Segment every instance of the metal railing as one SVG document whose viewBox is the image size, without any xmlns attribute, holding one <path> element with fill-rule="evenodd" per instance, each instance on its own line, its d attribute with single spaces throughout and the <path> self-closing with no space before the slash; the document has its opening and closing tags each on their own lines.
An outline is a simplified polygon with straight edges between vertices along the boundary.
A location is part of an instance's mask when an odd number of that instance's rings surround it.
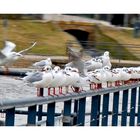
<svg viewBox="0 0 140 140">
<path fill-rule="evenodd" d="M 52 96 L 43 96 L 43 89 L 40 90 L 42 97 L 37 97 L 27 98 L 12 100 L 0 100 L 0 112 L 5 115 L 3 121 L 6 126 L 12 126 L 16 125 L 16 118 L 19 115 L 23 115 L 27 117 L 27 121 L 24 125 L 28 126 L 31 125 L 35 126 L 38 125 L 42 125 L 43 122 L 47 126 L 55 126 L 56 122 L 56 118 L 61 119 L 61 125 L 66 126 L 82 126 L 86 125 L 95 126 L 118 126 L 116 125 L 123 126 L 138 126 L 140 123 L 140 82 L 129 85 L 124 85 L 117 87 L 113 87 L 95 90 L 90 90 L 79 93 L 75 93 L 75 92 L 62 95 Z M 56 112 L 56 107 L 57 109 L 56 103 L 63 103 L 62 108 L 63 112 Z M 90 104 L 89 108 L 87 112 L 87 103 Z M 47 108 L 45 110 L 43 109 L 47 104 Z M 26 111 L 21 109 L 26 108 Z M 85 118 L 88 116 L 88 119 Z M 22 123 L 19 125 L 23 125 Z"/>
</svg>

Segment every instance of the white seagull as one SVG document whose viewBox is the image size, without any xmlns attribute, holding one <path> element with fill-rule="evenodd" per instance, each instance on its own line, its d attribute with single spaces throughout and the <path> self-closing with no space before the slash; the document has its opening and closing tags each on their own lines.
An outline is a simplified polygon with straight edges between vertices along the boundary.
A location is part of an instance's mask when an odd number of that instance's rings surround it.
<svg viewBox="0 0 140 140">
<path fill-rule="evenodd" d="M 85 62 L 85 66 L 88 72 L 89 71 L 97 69 L 102 68 L 103 64 L 103 61 L 101 59 L 93 58 Z"/>
<path fill-rule="evenodd" d="M 52 68 L 49 66 L 45 66 L 47 67 L 43 67 L 45 68 L 41 70 L 43 71 L 32 72 L 28 73 L 28 75 L 23 78 L 23 82 L 24 81 L 31 84 L 37 88 L 37 89 L 40 88 L 48 88 L 49 84 L 51 83 L 53 79 Z M 50 90 L 48 90 L 48 95 L 50 95 Z"/>
<path fill-rule="evenodd" d="M 54 89 L 58 87 L 59 89 L 59 94 L 62 94 L 62 91 L 60 86 L 62 86 L 63 79 L 63 75 L 60 67 L 59 66 L 55 66 L 53 70 L 52 69 L 53 78 L 51 82 L 48 86 L 49 90 L 52 88 L 53 88 L 53 95 L 56 95 L 56 90 Z"/>
<path fill-rule="evenodd" d="M 102 85 L 105 81 L 106 83 L 106 73 L 104 69 L 105 68 L 100 68 L 102 69 L 97 69 L 93 71 L 88 72 L 87 75 L 89 78 L 91 82 L 90 85 L 90 89 L 97 89 L 102 88 Z"/>
<path fill-rule="evenodd" d="M 36 68 L 42 68 L 46 66 L 52 66 L 52 63 L 51 58 L 47 58 L 47 59 L 39 61 L 34 63 L 33 66 Z"/>
<path fill-rule="evenodd" d="M 15 49 L 16 45 L 16 44 L 10 41 L 5 41 L 5 46 L 0 52 L 0 66 L 5 66 L 5 67 L 8 72 L 8 68 L 9 64 L 13 63 L 14 62 L 23 56 L 23 53 L 29 50 L 35 46 L 36 42 L 33 43 L 33 45 L 21 51 L 17 52 L 13 51 Z"/>
<path fill-rule="evenodd" d="M 97 59 L 101 59 L 103 63 L 103 68 L 105 66 L 109 66 L 110 69 L 112 65 L 111 64 L 110 60 L 109 51 L 105 51 L 103 55 L 95 58 Z"/>
</svg>

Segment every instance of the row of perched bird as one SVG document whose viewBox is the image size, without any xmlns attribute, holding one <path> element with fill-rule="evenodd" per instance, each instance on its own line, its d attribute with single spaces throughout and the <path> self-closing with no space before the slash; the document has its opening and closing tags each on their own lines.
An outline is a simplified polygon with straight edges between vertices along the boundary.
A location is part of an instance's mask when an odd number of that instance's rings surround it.
<svg viewBox="0 0 140 140">
<path fill-rule="evenodd" d="M 102 56 L 96 57 L 86 61 L 82 61 L 83 63 L 80 62 L 79 65 L 84 65 L 82 72 L 84 72 L 84 74 L 80 72 L 81 70 L 76 67 L 72 67 L 72 62 L 66 64 L 64 68 L 63 69 L 56 65 L 53 69 L 52 66 L 52 62 L 50 58 L 48 58 L 39 62 L 34 63 L 33 66 L 38 69 L 37 71 L 33 72 L 29 72 L 23 79 L 23 81 L 30 83 L 36 87 L 39 88 L 48 88 L 48 95 L 51 95 L 51 87 L 53 90 L 53 95 L 56 95 L 56 88 L 58 88 L 59 94 L 63 94 L 63 92 L 62 88 L 65 87 L 66 91 L 64 92 L 69 92 L 69 87 L 71 87 L 74 92 L 79 92 L 83 90 L 83 87 L 88 86 L 92 89 L 98 89 L 104 87 L 119 86 L 123 84 L 127 84 L 131 82 L 136 81 L 140 78 L 140 67 L 133 67 L 125 68 L 127 67 L 119 68 L 115 68 L 111 69 L 111 64 L 110 60 L 109 53 L 107 50 Z"/>
<path fill-rule="evenodd" d="M 103 55 L 96 57 L 86 61 L 84 61 L 78 56 L 82 56 L 71 52 L 71 54 L 73 57 L 72 61 L 70 63 L 66 64 L 64 68 L 60 68 L 59 66 L 53 66 L 52 62 L 50 58 L 45 59 L 47 60 L 42 60 L 33 64 L 33 67 L 35 67 L 35 71 L 29 72 L 26 73 L 27 77 L 26 75 L 22 80 L 38 88 L 48 88 L 48 95 L 51 95 L 51 87 L 53 90 L 53 95 L 57 94 L 56 93 L 56 88 L 60 89 L 59 90 L 59 94 L 63 94 L 63 88 L 61 87 L 66 87 L 66 92 L 70 91 L 69 90 L 70 86 L 74 92 L 79 92 L 84 89 L 82 88 L 89 85 L 90 89 L 98 89 L 103 87 L 118 86 L 123 84 L 127 84 L 135 81 L 135 82 L 139 80 L 140 78 L 140 67 L 133 67 L 125 68 L 127 67 L 119 68 L 115 68 L 111 69 L 112 65 L 110 61 L 109 51 L 105 51 Z M 5 41 L 5 45 L 4 47 L 0 52 L 0 66 L 5 66 L 6 68 L 13 62 L 18 59 L 22 57 L 25 52 L 29 50 L 35 46 L 36 42 L 35 42 L 28 48 L 24 50 L 18 52 L 12 51 L 14 50 L 16 46 L 13 42 L 7 41 Z"/>
</svg>

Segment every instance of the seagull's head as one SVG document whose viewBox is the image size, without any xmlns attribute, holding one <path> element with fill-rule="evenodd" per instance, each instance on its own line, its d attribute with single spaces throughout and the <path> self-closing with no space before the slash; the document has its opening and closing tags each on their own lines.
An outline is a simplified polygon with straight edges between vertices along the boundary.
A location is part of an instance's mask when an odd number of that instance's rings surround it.
<svg viewBox="0 0 140 140">
<path fill-rule="evenodd" d="M 109 51 L 105 51 L 104 54 L 104 56 L 109 56 Z"/>
<path fill-rule="evenodd" d="M 54 69 L 55 74 L 56 73 L 60 71 L 60 67 L 59 66 L 55 66 Z"/>
<path fill-rule="evenodd" d="M 16 60 L 23 56 L 22 54 L 15 52 L 11 52 L 11 58 L 15 60 Z"/>
<path fill-rule="evenodd" d="M 109 71 L 110 69 L 110 67 L 108 66 L 104 66 L 103 69 Z"/>
<path fill-rule="evenodd" d="M 41 70 L 43 71 L 47 72 L 45 73 L 52 71 L 52 70 L 51 66 L 46 66 Z"/>
</svg>

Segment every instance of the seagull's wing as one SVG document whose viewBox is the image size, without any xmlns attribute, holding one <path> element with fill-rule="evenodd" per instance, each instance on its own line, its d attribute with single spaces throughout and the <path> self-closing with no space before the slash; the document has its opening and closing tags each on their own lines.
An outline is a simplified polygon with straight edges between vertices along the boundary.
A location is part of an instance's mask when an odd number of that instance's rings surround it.
<svg viewBox="0 0 140 140">
<path fill-rule="evenodd" d="M 14 43 L 9 41 L 5 41 L 5 47 L 0 51 L 5 55 L 6 55 L 10 53 L 16 46 Z"/>
<path fill-rule="evenodd" d="M 92 65 L 92 60 L 91 59 L 87 61 L 85 61 L 85 65 L 88 66 L 88 65 Z"/>
<path fill-rule="evenodd" d="M 71 60 L 73 61 L 81 59 L 82 55 L 82 54 L 81 50 L 76 49 L 74 48 L 70 48 L 69 46 L 68 51 L 69 55 Z"/>
<path fill-rule="evenodd" d="M 27 81 L 31 83 L 42 80 L 43 73 L 41 72 L 36 72 L 34 73 L 24 77 L 23 80 Z"/>
<path fill-rule="evenodd" d="M 33 66 L 38 67 L 44 67 L 46 65 L 45 60 L 41 60 L 41 61 L 34 63 Z"/>
<path fill-rule="evenodd" d="M 21 54 L 33 48 L 36 44 L 36 42 L 34 42 L 31 46 L 23 50 L 18 52 L 20 54 Z"/>
<path fill-rule="evenodd" d="M 74 67 L 78 69 L 80 74 L 81 75 L 85 76 L 85 65 L 83 59 L 82 61 L 82 57 L 83 53 L 82 55 L 83 52 L 81 50 L 77 50 L 72 48 L 69 48 L 69 51 L 68 49 L 71 61 L 70 63 L 66 64 L 66 66 L 69 65 L 72 67 Z"/>
<path fill-rule="evenodd" d="M 5 59 L 6 57 L 1 51 L 0 54 L 0 59 Z"/>
</svg>

